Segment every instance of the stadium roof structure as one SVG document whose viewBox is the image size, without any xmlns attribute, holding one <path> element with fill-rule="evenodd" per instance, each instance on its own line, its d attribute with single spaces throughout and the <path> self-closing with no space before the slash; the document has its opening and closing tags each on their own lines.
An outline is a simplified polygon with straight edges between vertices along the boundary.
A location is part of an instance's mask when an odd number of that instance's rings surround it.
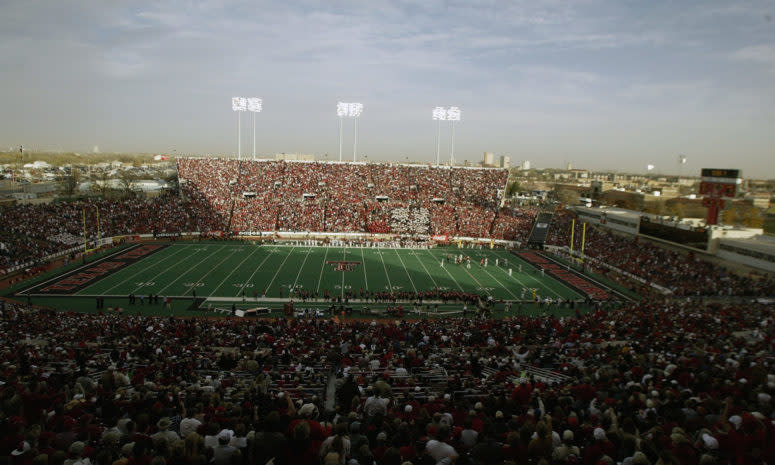
<svg viewBox="0 0 775 465">
<path fill-rule="evenodd" d="M 760 234 L 749 238 L 719 238 L 720 242 L 769 255 L 775 256 L 775 237 L 763 235 Z"/>
<path fill-rule="evenodd" d="M 606 207 L 608 206 L 598 207 L 574 206 L 573 207 L 574 210 L 588 213 L 595 213 L 599 214 L 602 213 L 611 214 L 615 215 L 619 217 L 626 217 L 632 219 L 637 219 L 645 215 L 643 214 L 645 213 L 632 210 L 615 207 Z"/>
</svg>

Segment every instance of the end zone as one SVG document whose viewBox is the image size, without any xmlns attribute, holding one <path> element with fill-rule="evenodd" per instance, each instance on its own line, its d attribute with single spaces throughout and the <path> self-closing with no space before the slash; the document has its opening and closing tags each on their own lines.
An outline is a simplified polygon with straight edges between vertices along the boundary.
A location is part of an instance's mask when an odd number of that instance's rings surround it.
<svg viewBox="0 0 775 465">
<path fill-rule="evenodd" d="M 15 294 L 25 296 L 72 295 L 81 290 L 108 276 L 169 246 L 168 244 L 138 244 L 127 248 L 123 249 L 92 262 L 25 289 Z"/>
</svg>

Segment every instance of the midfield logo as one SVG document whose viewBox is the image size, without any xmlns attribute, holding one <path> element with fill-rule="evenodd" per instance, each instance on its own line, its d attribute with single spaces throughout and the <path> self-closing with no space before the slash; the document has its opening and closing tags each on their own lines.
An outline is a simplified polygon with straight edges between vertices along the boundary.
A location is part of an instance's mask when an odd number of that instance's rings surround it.
<svg viewBox="0 0 775 465">
<path fill-rule="evenodd" d="M 361 263 L 358 261 L 327 261 L 326 263 L 332 266 L 335 271 L 352 271 Z"/>
</svg>

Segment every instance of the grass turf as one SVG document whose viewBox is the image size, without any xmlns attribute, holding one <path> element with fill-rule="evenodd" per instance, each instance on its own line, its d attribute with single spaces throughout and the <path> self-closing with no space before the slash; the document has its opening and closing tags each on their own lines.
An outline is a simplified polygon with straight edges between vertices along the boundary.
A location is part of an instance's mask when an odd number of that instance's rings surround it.
<svg viewBox="0 0 775 465">
<path fill-rule="evenodd" d="M 539 296 L 544 297 L 577 299 L 582 297 L 574 290 L 548 276 L 542 276 L 530 265 L 504 250 L 440 248 L 436 249 L 409 249 L 318 247 L 281 245 L 254 245 L 250 243 L 205 243 L 175 243 L 86 286 L 72 294 L 83 297 L 141 295 L 150 293 L 179 298 L 196 296 L 220 301 L 241 300 L 242 293 L 252 299 L 254 293 L 270 298 L 288 298 L 291 289 L 304 289 L 322 294 L 325 289 L 332 295 L 344 295 L 347 289 L 359 294 L 361 289 L 374 292 L 401 291 L 452 290 L 489 295 L 498 300 L 528 300 L 533 294 L 529 291 L 523 295 L 523 289 L 536 289 Z M 471 268 L 446 261 L 444 268 L 440 264 L 447 254 L 471 256 Z M 495 266 L 496 259 L 508 259 L 508 266 Z M 39 287 L 28 292 L 33 295 L 41 294 Z M 487 258 L 488 266 L 480 266 L 481 258 Z M 342 271 L 341 262 L 349 262 Z"/>
</svg>

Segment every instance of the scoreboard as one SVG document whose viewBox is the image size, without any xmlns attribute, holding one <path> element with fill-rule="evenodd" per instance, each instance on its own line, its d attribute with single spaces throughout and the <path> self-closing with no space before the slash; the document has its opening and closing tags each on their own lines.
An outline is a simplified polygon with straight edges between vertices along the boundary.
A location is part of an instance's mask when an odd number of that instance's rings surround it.
<svg viewBox="0 0 775 465">
<path fill-rule="evenodd" d="M 722 169 L 706 168 L 701 170 L 701 176 L 704 178 L 724 178 L 737 179 L 741 178 L 739 169 Z"/>
<path fill-rule="evenodd" d="M 706 168 L 701 170 L 701 181 L 699 189 L 699 194 L 714 197 L 735 197 L 737 190 L 737 186 L 742 183 L 741 174 L 739 169 L 728 169 Z"/>
<path fill-rule="evenodd" d="M 707 225 L 714 225 L 718 223 L 718 218 L 720 210 L 724 208 L 725 204 L 724 198 L 734 198 L 737 193 L 737 186 L 742 183 L 741 174 L 740 169 L 728 169 L 706 168 L 701 170 L 701 182 L 699 188 L 699 194 L 704 195 L 703 205 L 708 207 L 708 214 L 706 220 Z"/>
</svg>

